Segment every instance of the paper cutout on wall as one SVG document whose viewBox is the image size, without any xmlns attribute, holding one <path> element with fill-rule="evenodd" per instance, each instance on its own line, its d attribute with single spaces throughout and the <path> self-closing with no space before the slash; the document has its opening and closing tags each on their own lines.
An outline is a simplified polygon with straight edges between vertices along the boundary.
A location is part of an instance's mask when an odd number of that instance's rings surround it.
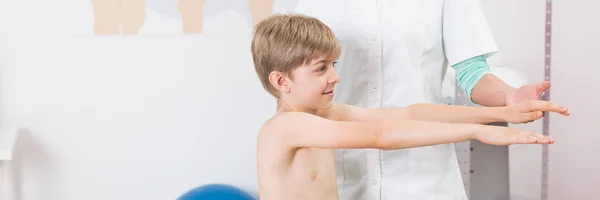
<svg viewBox="0 0 600 200">
<path fill-rule="evenodd" d="M 182 25 L 181 33 L 190 34 L 198 34 L 203 32 L 205 17 L 214 15 L 225 10 L 232 9 L 246 16 L 250 27 L 252 27 L 261 20 L 267 17 L 273 12 L 274 0 L 92 0 L 93 13 L 94 17 L 94 35 L 137 35 L 145 23 L 146 9 L 148 9 L 161 14 L 181 21 Z"/>
<path fill-rule="evenodd" d="M 146 0 L 92 0 L 94 16 L 94 34 L 137 34 L 144 23 L 146 5 Z"/>
</svg>

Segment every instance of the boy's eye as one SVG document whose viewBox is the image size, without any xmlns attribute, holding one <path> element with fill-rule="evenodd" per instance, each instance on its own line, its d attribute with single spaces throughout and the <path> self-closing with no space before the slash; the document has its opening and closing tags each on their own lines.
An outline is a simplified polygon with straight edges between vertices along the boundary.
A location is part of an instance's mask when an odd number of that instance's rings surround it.
<svg viewBox="0 0 600 200">
<path fill-rule="evenodd" d="M 326 69 L 326 67 L 325 66 L 321 66 L 318 70 L 319 71 L 325 71 Z"/>
</svg>

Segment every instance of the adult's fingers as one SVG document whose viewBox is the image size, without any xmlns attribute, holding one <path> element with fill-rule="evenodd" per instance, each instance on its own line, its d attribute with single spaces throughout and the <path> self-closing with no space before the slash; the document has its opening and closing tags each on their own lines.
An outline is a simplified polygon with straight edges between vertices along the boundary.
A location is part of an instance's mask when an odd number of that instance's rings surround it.
<svg viewBox="0 0 600 200">
<path fill-rule="evenodd" d="M 544 81 L 539 83 L 536 85 L 536 91 L 537 93 L 541 94 L 545 91 L 547 90 L 551 87 L 551 83 L 548 81 Z"/>
</svg>

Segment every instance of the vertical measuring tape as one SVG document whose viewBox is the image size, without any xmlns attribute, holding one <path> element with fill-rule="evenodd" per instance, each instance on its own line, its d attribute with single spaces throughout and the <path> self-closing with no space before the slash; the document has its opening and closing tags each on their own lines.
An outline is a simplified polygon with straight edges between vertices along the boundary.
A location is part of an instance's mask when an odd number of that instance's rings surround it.
<svg viewBox="0 0 600 200">
<path fill-rule="evenodd" d="M 545 60 L 544 81 L 550 81 L 551 75 L 551 50 L 552 14 L 552 0 L 546 0 L 546 6 L 545 37 Z M 549 148 L 547 144 L 543 144 L 542 147 L 542 171 L 541 196 L 541 200 L 548 200 L 548 180 Z M 549 113 L 545 113 L 543 120 L 543 135 L 549 136 Z M 550 89 L 543 94 L 542 99 L 548 101 L 550 100 Z"/>
<path fill-rule="evenodd" d="M 461 169 L 461 174 L 466 195 L 467 195 L 467 199 L 470 199 L 470 192 L 471 186 L 470 181 L 471 173 L 474 173 L 471 169 L 471 151 L 474 151 L 471 147 L 471 143 L 472 142 L 468 141 L 461 142 L 455 143 L 456 152 L 459 166 L 460 171 Z M 460 87 L 457 82 L 454 82 L 455 86 L 455 105 L 464 106 L 469 106 L 470 99 L 464 92 Z"/>
</svg>

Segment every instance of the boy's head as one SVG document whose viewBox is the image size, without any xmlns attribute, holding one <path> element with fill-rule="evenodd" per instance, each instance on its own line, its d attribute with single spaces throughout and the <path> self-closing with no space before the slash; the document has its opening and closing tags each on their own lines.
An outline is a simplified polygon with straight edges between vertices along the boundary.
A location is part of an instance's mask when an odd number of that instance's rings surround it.
<svg viewBox="0 0 600 200">
<path fill-rule="evenodd" d="M 275 97 L 305 108 L 325 109 L 331 104 L 333 97 L 333 90 L 339 79 L 333 66 L 340 54 L 340 46 L 331 29 L 316 18 L 297 14 L 275 14 L 257 24 L 255 28 L 254 38 L 251 46 L 255 70 L 265 90 Z"/>
</svg>

